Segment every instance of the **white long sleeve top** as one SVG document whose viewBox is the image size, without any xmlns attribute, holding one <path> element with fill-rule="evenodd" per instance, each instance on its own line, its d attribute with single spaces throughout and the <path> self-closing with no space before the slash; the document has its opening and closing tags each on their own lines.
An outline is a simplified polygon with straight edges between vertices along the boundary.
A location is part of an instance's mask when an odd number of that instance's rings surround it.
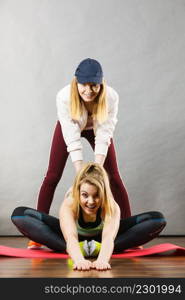
<svg viewBox="0 0 185 300">
<path fill-rule="evenodd" d="M 83 113 L 79 121 L 73 120 L 70 115 L 70 85 L 67 85 L 57 93 L 56 101 L 58 118 L 60 122 L 64 139 L 67 146 L 67 150 L 70 154 L 73 163 L 78 160 L 83 160 L 83 156 L 81 138 L 81 131 L 84 130 L 87 124 L 88 117 L 88 113 L 84 105 Z M 108 112 L 108 116 L 107 120 L 100 124 L 98 121 L 93 121 L 93 129 L 95 136 L 95 147 L 94 154 L 100 154 L 107 155 L 108 148 L 110 144 L 110 140 L 113 136 L 114 129 L 117 122 L 117 115 L 118 109 L 119 97 L 116 91 L 112 87 L 107 86 L 107 98 Z"/>
</svg>

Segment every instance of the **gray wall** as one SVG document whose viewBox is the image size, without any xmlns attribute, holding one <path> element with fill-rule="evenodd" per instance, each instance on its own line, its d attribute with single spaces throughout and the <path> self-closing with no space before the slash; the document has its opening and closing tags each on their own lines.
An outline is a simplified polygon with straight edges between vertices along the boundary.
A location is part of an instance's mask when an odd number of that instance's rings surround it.
<svg viewBox="0 0 185 300">
<path fill-rule="evenodd" d="M 57 91 L 70 82 L 77 64 L 86 57 L 98 59 L 102 64 L 107 83 L 115 88 L 120 95 L 119 118 L 114 137 L 120 172 L 129 194 L 133 214 L 149 210 L 161 210 L 165 215 L 169 224 L 162 234 L 184 234 L 185 216 L 184 196 L 185 188 L 185 83 L 185 0 L 93 0 L 67 0 L 0 0 L 0 93 L 1 97 L 0 122 L 0 208 L 0 234 L 5 235 L 20 234 L 11 223 L 10 216 L 14 208 L 21 205 L 35 207 L 39 189 L 47 168 L 50 146 L 54 127 L 57 119 L 55 99 Z M 63 177 L 57 188 L 51 211 L 56 216 L 65 191 L 69 186 L 74 174 L 72 163 L 68 160 Z M 92 151 L 87 143 L 83 141 L 86 161 L 93 159 Z"/>
</svg>

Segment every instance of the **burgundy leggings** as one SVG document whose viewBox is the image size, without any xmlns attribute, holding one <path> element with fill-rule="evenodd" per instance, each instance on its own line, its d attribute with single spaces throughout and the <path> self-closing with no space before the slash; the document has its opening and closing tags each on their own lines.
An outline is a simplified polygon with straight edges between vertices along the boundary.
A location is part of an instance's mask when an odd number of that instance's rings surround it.
<svg viewBox="0 0 185 300">
<path fill-rule="evenodd" d="M 67 147 L 63 137 L 60 123 L 58 120 L 55 130 L 52 143 L 49 162 L 49 167 L 41 187 L 38 199 L 37 210 L 42 212 L 49 213 L 50 208 L 53 198 L 56 187 L 60 180 L 69 154 L 67 151 Z M 104 167 L 107 172 L 109 177 L 111 190 L 115 199 L 119 206 L 121 211 L 121 218 L 127 218 L 131 216 L 130 204 L 129 203 L 128 195 L 121 178 L 119 172 L 116 159 L 116 155 L 113 142 L 111 138 L 111 143 L 108 149 L 107 155 L 104 163 Z M 85 130 L 81 132 L 81 136 L 87 139 L 94 151 L 95 144 L 94 143 L 95 138 L 93 130 Z"/>
</svg>

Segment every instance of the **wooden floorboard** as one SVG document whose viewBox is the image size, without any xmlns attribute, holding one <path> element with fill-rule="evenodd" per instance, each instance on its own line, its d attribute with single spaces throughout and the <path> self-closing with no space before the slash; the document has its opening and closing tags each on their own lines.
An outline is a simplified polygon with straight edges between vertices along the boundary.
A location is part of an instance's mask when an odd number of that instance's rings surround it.
<svg viewBox="0 0 185 300">
<path fill-rule="evenodd" d="M 69 264 L 69 260 L 65 259 L 30 259 L 20 258 L 0 257 L 0 278 L 36 278 L 40 277 L 57 278 L 63 277 L 68 278 L 79 278 L 84 277 L 91 278 L 89 277 L 99 278 L 130 277 L 139 277 L 141 278 L 146 277 L 167 278 L 171 277 L 176 278 L 185 278 L 185 256 L 159 255 L 153 256 L 138 257 L 119 259 L 111 259 L 111 265 L 112 269 L 107 271 L 97 271 L 93 270 L 87 271 L 73 271 Z M 164 243 L 172 243 L 180 246 L 185 247 L 185 237 L 159 237 L 144 245 L 145 248 L 154 245 Z M 2 245 L 19 248 L 26 247 L 28 239 L 22 237 L 0 237 L 0 245 Z"/>
</svg>

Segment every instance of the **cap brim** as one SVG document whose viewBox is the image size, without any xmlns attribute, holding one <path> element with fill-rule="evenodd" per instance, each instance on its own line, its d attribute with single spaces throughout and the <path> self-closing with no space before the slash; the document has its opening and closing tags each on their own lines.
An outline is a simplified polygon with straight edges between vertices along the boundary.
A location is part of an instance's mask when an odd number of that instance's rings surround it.
<svg viewBox="0 0 185 300">
<path fill-rule="evenodd" d="M 89 83 L 102 84 L 102 78 L 93 77 L 89 77 L 83 78 L 85 77 L 79 77 L 78 75 L 77 80 L 77 82 L 82 84 Z"/>
</svg>

